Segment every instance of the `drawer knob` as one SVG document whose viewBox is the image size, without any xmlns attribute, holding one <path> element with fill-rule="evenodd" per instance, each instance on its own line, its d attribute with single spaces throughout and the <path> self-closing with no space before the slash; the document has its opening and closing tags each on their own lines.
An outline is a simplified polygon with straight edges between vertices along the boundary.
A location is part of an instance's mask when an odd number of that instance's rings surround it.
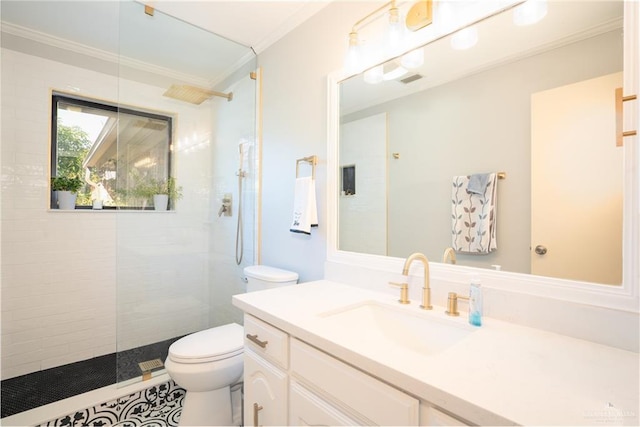
<svg viewBox="0 0 640 427">
<path fill-rule="evenodd" d="M 246 337 L 252 342 L 256 344 L 262 348 L 266 348 L 268 341 L 262 341 L 258 339 L 258 335 L 257 334 L 253 335 L 250 334 L 246 334 Z"/>
</svg>

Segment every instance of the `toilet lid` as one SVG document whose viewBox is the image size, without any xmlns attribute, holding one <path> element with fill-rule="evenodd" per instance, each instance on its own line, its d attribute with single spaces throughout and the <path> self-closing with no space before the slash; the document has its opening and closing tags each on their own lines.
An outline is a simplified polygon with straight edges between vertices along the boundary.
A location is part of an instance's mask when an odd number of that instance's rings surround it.
<svg viewBox="0 0 640 427">
<path fill-rule="evenodd" d="M 270 282 L 285 282 L 298 280 L 299 276 L 297 273 L 273 267 L 262 265 L 255 265 L 251 266 L 248 266 L 243 269 L 246 276 Z"/>
<path fill-rule="evenodd" d="M 205 330 L 188 335 L 178 340 L 171 345 L 168 352 L 171 360 L 181 363 L 201 363 L 229 358 L 242 353 L 244 344 L 243 327 L 237 324 L 233 323 Z"/>
</svg>

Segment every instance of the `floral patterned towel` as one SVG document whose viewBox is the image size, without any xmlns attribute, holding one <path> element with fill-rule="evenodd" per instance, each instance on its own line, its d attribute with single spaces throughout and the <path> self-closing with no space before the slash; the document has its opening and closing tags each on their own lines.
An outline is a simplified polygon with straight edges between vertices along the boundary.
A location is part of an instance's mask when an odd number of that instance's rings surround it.
<svg viewBox="0 0 640 427">
<path fill-rule="evenodd" d="M 490 173 L 483 194 L 473 194 L 466 190 L 471 176 L 453 176 L 452 199 L 452 247 L 458 253 L 481 254 L 487 254 L 497 249 L 496 240 L 496 208 L 497 186 L 497 173 Z"/>
</svg>

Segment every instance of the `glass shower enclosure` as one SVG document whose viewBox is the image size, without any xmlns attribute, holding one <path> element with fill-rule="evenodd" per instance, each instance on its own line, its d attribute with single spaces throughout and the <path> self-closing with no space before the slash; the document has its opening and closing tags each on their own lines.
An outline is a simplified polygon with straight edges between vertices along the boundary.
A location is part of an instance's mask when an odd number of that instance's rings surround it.
<svg viewBox="0 0 640 427">
<path fill-rule="evenodd" d="M 2 23 L 2 152 L 1 257 L 2 313 L 2 418 L 111 384 L 120 386 L 135 383 L 161 372 L 169 344 L 182 336 L 211 327 L 242 320 L 241 312 L 232 307 L 231 295 L 245 291 L 242 268 L 255 262 L 257 155 L 256 121 L 257 105 L 256 57 L 251 49 L 134 1 L 107 2 L 25 1 L 4 0 L 0 3 Z M 50 178 L 74 174 L 82 182 L 74 207 L 64 211 Z M 154 196 L 169 192 L 164 201 Z"/>
</svg>

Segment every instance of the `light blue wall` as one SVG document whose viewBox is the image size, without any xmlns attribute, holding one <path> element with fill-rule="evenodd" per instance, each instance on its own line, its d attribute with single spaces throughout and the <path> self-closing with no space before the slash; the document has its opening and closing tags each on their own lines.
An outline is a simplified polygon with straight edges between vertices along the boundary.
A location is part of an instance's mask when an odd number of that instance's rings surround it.
<svg viewBox="0 0 640 427">
<path fill-rule="evenodd" d="M 262 199 L 262 263 L 299 272 L 301 281 L 323 279 L 326 254 L 326 159 L 327 75 L 341 67 L 348 34 L 353 23 L 371 10 L 372 2 L 341 2 L 332 3 L 288 35 L 259 55 L 258 62 L 263 69 L 263 144 Z M 296 159 L 316 154 L 320 163 L 316 168 L 316 184 L 319 216 L 319 225 L 310 236 L 289 232 L 292 215 Z"/>
</svg>

